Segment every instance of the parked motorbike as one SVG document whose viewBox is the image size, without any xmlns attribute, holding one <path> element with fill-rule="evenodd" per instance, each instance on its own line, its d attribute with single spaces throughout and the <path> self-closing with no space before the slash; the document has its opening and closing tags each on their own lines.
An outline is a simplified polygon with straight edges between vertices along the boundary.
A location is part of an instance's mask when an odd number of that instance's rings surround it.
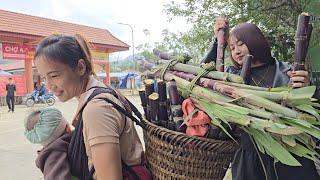
<svg viewBox="0 0 320 180">
<path fill-rule="evenodd" d="M 34 106 L 35 103 L 44 103 L 48 105 L 49 106 L 51 106 L 55 104 L 55 97 L 52 92 L 51 94 L 50 92 L 44 95 L 40 96 L 39 95 L 36 99 L 37 95 L 35 90 L 31 95 L 32 96 L 28 97 L 25 103 L 27 107 L 31 107 Z"/>
</svg>

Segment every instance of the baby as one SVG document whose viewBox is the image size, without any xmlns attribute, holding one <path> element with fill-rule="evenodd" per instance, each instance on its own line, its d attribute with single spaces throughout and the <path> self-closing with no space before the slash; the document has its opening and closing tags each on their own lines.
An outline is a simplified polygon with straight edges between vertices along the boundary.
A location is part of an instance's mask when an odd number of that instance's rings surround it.
<svg viewBox="0 0 320 180">
<path fill-rule="evenodd" d="M 71 176 L 70 169 L 67 157 L 68 146 L 70 141 L 71 135 L 71 127 L 58 109 L 50 107 L 37 110 L 30 113 L 25 120 L 25 132 L 24 134 L 28 140 L 32 143 L 36 144 L 40 144 L 44 147 L 38 152 L 38 156 L 36 160 L 36 166 L 41 170 L 44 175 L 44 180 L 70 180 Z"/>
</svg>

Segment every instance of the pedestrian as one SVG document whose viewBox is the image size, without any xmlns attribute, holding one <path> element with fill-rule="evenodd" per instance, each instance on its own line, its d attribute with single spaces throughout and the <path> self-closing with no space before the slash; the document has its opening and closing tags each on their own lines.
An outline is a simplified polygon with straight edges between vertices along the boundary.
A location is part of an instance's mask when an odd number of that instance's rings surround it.
<svg viewBox="0 0 320 180">
<path fill-rule="evenodd" d="M 10 112 L 10 110 L 13 114 L 14 110 L 15 98 L 16 85 L 14 83 L 12 78 L 10 76 L 8 79 L 8 83 L 6 85 L 6 92 L 7 90 L 6 100 L 8 107 L 9 110 L 7 111 Z"/>
<path fill-rule="evenodd" d="M 128 112 L 132 110 L 129 102 L 117 91 L 99 81 L 94 75 L 90 49 L 84 38 L 79 35 L 72 36 L 62 35 L 51 35 L 40 42 L 37 47 L 34 57 L 34 61 L 37 69 L 40 74 L 46 81 L 47 88 L 53 92 L 61 102 L 65 102 L 75 97 L 78 101 L 78 105 L 75 116 L 72 123 L 75 127 L 69 147 L 68 156 L 72 175 L 80 179 L 91 179 L 91 173 L 94 180 L 99 179 L 117 180 L 126 178 L 126 176 L 138 176 L 142 179 L 151 179 L 147 169 L 142 165 L 143 161 L 143 148 L 134 125 L 132 119 L 126 117 L 123 112 L 118 111 L 119 107 Z M 137 166 L 140 172 L 134 171 L 135 174 L 128 174 L 128 168 L 134 170 Z M 107 90 L 108 92 L 93 94 L 103 89 Z M 146 177 L 140 177 L 143 173 Z M 110 100 L 108 103 L 106 99 Z"/>
<path fill-rule="evenodd" d="M 297 88 L 307 86 L 310 84 L 308 72 L 306 71 L 292 71 L 292 67 L 286 63 L 277 60 L 271 56 L 271 50 L 269 44 L 259 28 L 255 25 L 251 23 L 243 23 L 236 26 L 230 33 L 228 44 L 230 51 L 232 63 L 232 66 L 227 67 L 225 71 L 234 74 L 240 74 L 242 65 L 243 65 L 245 56 L 251 54 L 253 58 L 251 65 L 251 77 L 249 81 L 249 85 L 271 88 L 269 87 L 289 86 Z M 241 132 L 240 141 L 240 146 L 235 155 L 231 164 L 232 178 L 234 180 L 259 180 L 264 179 L 273 180 L 275 179 L 284 180 L 288 179 L 293 180 L 302 180 L 300 179 L 316 180 L 320 179 L 313 162 L 307 158 L 294 156 L 303 165 L 298 167 L 293 167 L 285 165 L 279 162 L 274 162 L 273 158 L 256 150 L 254 143 L 246 132 Z M 228 29 L 228 22 L 226 18 L 220 17 L 216 19 L 214 27 L 215 36 L 221 28 Z M 215 60 L 217 54 L 216 48 L 212 48 L 201 62 L 206 63 Z M 216 41 L 211 47 L 217 47 Z"/>
</svg>

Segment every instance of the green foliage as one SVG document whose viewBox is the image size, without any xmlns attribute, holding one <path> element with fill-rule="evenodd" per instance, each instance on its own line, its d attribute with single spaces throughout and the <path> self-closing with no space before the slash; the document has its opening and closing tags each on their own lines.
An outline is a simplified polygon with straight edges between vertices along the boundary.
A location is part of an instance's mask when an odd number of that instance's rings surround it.
<svg viewBox="0 0 320 180">
<path fill-rule="evenodd" d="M 116 61 L 110 62 L 110 68 L 111 66 L 110 71 L 113 72 L 120 72 L 133 70 L 134 65 L 132 61 L 133 60 L 123 60 L 119 61 Z"/>
<path fill-rule="evenodd" d="M 251 22 L 257 24 L 262 30 L 270 43 L 274 57 L 281 60 L 293 61 L 294 47 L 294 38 L 296 27 L 297 18 L 300 13 L 305 11 L 315 15 L 319 15 L 320 4 L 320 0 L 234 0 L 186 0 L 182 3 L 178 4 L 173 1 L 165 6 L 165 10 L 169 17 L 170 18 L 177 16 L 185 17 L 189 23 L 193 24 L 193 25 L 190 31 L 184 34 L 180 33 L 173 39 L 165 41 L 163 43 L 174 42 L 177 44 L 183 45 L 185 49 L 192 50 L 193 57 L 201 57 L 209 46 L 212 36 L 214 19 L 219 14 L 223 14 L 229 16 L 230 28 L 242 22 Z M 310 47 L 312 47 L 320 44 L 320 37 L 313 35 Z M 315 26 L 312 34 L 319 34 L 320 30 L 320 26 Z"/>
</svg>

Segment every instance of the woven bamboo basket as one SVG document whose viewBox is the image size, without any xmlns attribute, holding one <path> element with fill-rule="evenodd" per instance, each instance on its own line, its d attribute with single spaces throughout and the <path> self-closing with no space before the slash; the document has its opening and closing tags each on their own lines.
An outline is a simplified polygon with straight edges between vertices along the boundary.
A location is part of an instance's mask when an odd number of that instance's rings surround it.
<svg viewBox="0 0 320 180">
<path fill-rule="evenodd" d="M 237 146 L 234 141 L 226 141 L 203 138 L 195 137 L 190 137 L 185 134 L 169 130 L 153 124 L 148 121 L 142 120 L 145 126 L 144 131 L 144 136 L 146 151 L 146 158 L 148 167 L 152 173 L 153 179 L 168 180 L 173 179 L 196 180 L 207 180 L 211 179 L 218 180 L 222 180 L 231 161 Z"/>
</svg>

